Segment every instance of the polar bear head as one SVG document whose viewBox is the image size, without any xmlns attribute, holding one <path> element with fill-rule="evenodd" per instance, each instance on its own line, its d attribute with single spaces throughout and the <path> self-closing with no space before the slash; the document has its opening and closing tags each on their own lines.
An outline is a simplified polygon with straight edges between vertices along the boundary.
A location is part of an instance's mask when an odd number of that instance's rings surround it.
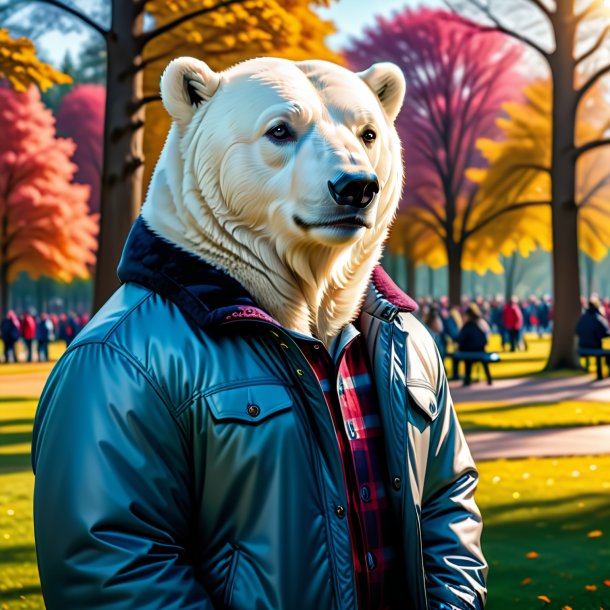
<svg viewBox="0 0 610 610">
<path fill-rule="evenodd" d="M 405 80 L 397 66 L 383 62 L 359 74 L 329 62 L 315 60 L 298 62 L 267 57 L 248 60 L 220 73 L 212 71 L 204 62 L 191 58 L 178 58 L 169 64 L 161 79 L 161 98 L 174 123 L 152 181 L 143 216 L 162 234 L 228 272 L 242 282 L 255 298 L 286 326 L 328 338 L 354 316 L 396 210 L 402 184 L 401 146 L 393 124 L 405 95 Z"/>
</svg>

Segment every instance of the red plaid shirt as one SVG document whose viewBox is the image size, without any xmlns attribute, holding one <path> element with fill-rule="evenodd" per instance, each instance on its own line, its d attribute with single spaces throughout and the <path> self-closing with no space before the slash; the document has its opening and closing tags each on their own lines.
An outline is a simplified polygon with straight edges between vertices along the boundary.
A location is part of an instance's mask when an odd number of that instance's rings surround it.
<svg viewBox="0 0 610 610">
<path fill-rule="evenodd" d="M 389 610 L 396 607 L 396 580 L 398 575 L 396 550 L 393 543 L 397 538 L 387 497 L 389 487 L 380 415 L 363 336 L 358 334 L 344 349 L 336 366 L 328 351 L 309 341 L 298 341 L 300 347 L 316 375 L 333 418 L 342 459 L 348 500 L 347 510 L 353 547 L 353 555 L 360 610 Z"/>
</svg>

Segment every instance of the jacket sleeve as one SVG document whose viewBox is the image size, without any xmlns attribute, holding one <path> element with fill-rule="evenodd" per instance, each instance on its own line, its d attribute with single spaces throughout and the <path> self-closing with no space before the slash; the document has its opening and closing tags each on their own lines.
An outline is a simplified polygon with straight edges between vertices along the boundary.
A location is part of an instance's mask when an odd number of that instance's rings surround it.
<svg viewBox="0 0 610 610">
<path fill-rule="evenodd" d="M 197 581 L 191 561 L 192 519 L 192 483 L 189 476 L 188 446 L 169 405 L 142 365 L 131 356 L 107 344 L 93 343 L 76 347 L 56 366 L 44 390 L 35 419 L 32 457 L 35 474 L 34 513 L 36 546 L 43 594 L 47 610 L 68 610 L 82 608 L 90 610 L 212 610 L 212 605 L 202 585 Z"/>
<path fill-rule="evenodd" d="M 485 604 L 487 567 L 480 544 L 482 525 L 481 515 L 474 499 L 474 494 L 478 481 L 478 473 L 463 435 L 450 395 L 447 379 L 442 362 L 439 357 L 439 377 L 437 395 L 438 416 L 430 425 L 429 449 L 422 501 L 422 545 L 426 576 L 426 588 L 430 610 L 482 609 Z"/>
</svg>

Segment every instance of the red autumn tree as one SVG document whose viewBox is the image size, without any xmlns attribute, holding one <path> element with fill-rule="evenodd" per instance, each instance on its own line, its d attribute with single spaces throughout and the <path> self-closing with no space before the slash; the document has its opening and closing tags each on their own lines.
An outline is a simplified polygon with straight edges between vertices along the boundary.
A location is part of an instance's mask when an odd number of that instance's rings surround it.
<svg viewBox="0 0 610 610">
<path fill-rule="evenodd" d="M 406 172 L 406 182 L 395 231 L 408 226 L 410 230 L 404 233 L 404 239 L 411 239 L 414 234 L 425 248 L 399 245 L 394 251 L 419 253 L 417 263 L 424 262 L 434 267 L 447 263 L 449 271 L 449 296 L 452 303 L 460 304 L 462 268 L 480 271 L 498 268 L 499 246 L 513 234 L 513 223 L 520 209 L 512 206 L 502 210 L 494 208 L 493 202 L 478 197 L 478 186 L 467 178 L 466 170 L 486 163 L 475 146 L 479 137 L 494 138 L 500 134 L 495 121 L 501 115 L 502 104 L 519 96 L 523 79 L 514 70 L 522 52 L 502 35 L 481 34 L 479 26 L 464 18 L 443 10 L 422 9 L 417 11 L 405 10 L 388 18 L 378 18 L 376 26 L 369 29 L 347 49 L 347 57 L 353 68 L 364 69 L 375 61 L 393 61 L 404 70 L 407 83 L 407 94 L 404 106 L 397 120 L 397 127 L 403 143 Z M 393 232 L 390 247 L 401 239 Z M 490 237 L 495 247 L 489 247 Z"/>
<path fill-rule="evenodd" d="M 73 179 L 78 183 L 90 186 L 89 207 L 92 212 L 100 212 L 100 196 L 103 155 L 104 110 L 105 104 L 105 88 L 99 85 L 91 84 L 77 86 L 62 98 L 56 117 L 57 136 L 69 138 L 77 145 L 72 161 L 79 167 Z"/>
<path fill-rule="evenodd" d="M 56 138 L 53 114 L 41 103 L 39 90 L 32 86 L 24 93 L 17 93 L 7 88 L 0 90 L 0 219 L 0 314 L 4 315 L 8 307 L 10 285 L 18 273 L 26 271 L 34 278 L 44 275 L 64 281 L 89 276 L 89 268 L 95 261 L 96 236 L 98 229 L 97 217 L 89 213 L 87 204 L 89 187 L 71 182 L 77 168 L 70 160 L 76 146 L 71 140 Z"/>
</svg>

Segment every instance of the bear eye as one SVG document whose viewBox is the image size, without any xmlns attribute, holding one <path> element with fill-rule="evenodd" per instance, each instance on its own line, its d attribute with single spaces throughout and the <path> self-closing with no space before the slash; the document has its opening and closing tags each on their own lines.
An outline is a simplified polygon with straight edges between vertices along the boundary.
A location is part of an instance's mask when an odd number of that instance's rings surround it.
<svg viewBox="0 0 610 610">
<path fill-rule="evenodd" d="M 376 133 L 374 130 L 370 129 L 366 129 L 362 134 L 362 139 L 367 143 L 371 143 L 375 141 L 376 139 Z"/>
<path fill-rule="evenodd" d="M 278 142 L 283 142 L 294 139 L 292 134 L 285 123 L 280 123 L 269 130 L 266 134 L 271 139 Z"/>
</svg>

